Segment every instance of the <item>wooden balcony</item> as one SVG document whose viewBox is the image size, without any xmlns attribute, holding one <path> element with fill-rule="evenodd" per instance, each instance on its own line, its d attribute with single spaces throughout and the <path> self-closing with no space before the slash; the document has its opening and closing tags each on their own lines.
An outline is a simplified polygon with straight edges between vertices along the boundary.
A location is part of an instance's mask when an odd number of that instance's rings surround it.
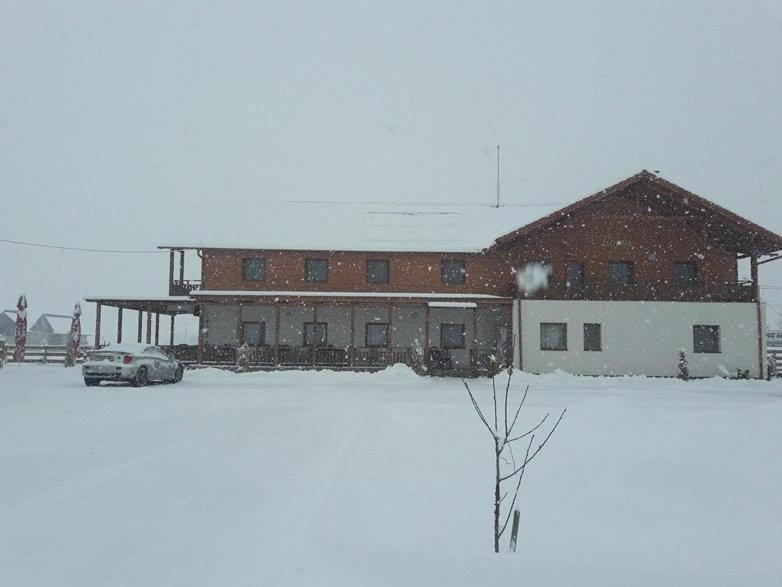
<svg viewBox="0 0 782 587">
<path fill-rule="evenodd" d="M 188 296 L 192 292 L 200 289 L 201 285 L 201 280 L 171 280 L 169 288 L 169 296 Z"/>
<path fill-rule="evenodd" d="M 608 282 L 586 283 L 579 289 L 571 288 L 565 289 L 556 285 L 531 297 L 535 299 L 544 299 L 559 300 L 563 299 L 605 301 L 611 300 L 628 301 L 672 301 L 695 302 L 756 302 L 752 281 L 726 282 L 705 284 L 698 282 L 685 286 L 667 281 L 645 281 L 623 286 L 614 286 Z"/>
</svg>

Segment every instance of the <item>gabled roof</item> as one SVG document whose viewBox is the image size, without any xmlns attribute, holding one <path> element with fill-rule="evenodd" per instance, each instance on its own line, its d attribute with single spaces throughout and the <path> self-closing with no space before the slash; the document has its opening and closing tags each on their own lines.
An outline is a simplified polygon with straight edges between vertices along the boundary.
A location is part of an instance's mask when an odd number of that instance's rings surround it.
<svg viewBox="0 0 782 587">
<path fill-rule="evenodd" d="M 478 253 L 490 246 L 498 235 L 530 222 L 557 209 L 562 203 L 529 202 L 524 204 L 507 204 L 498 208 L 488 204 L 424 203 L 356 202 L 247 202 L 230 205 L 218 205 L 208 209 L 183 209 L 159 248 L 184 249 L 204 249 L 329 251 Z"/>
<path fill-rule="evenodd" d="M 722 223 L 742 233 L 752 244 L 748 253 L 766 254 L 782 250 L 782 237 L 716 204 L 646 170 L 642 171 L 607 188 L 560 209 L 495 239 L 494 247 L 506 245 L 566 218 L 575 213 L 639 184 L 657 186 L 676 200 L 678 204 L 700 216 L 705 215 L 715 217 Z"/>
</svg>

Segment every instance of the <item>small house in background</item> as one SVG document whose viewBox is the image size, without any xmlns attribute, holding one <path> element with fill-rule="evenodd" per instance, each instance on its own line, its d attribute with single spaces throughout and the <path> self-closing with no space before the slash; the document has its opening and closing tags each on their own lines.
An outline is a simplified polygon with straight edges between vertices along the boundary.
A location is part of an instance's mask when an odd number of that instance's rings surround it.
<svg viewBox="0 0 782 587">
<path fill-rule="evenodd" d="M 15 335 L 16 315 L 16 310 L 3 310 L 0 314 L 0 339 L 4 339 L 7 341 L 13 341 Z"/>
<path fill-rule="evenodd" d="M 28 334 L 28 345 L 64 346 L 67 344 L 72 318 L 72 316 L 44 313 L 36 320 L 30 328 Z M 81 344 L 84 345 L 88 344 L 86 336 L 82 336 Z"/>
</svg>

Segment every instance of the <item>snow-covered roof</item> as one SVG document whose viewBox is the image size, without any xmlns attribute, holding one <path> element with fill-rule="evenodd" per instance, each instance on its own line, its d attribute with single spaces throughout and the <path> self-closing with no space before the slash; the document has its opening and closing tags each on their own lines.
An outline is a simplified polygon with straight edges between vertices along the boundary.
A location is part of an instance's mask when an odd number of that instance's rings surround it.
<svg viewBox="0 0 782 587">
<path fill-rule="evenodd" d="M 333 298 L 337 297 L 376 298 L 389 298 L 412 299 L 418 298 L 445 299 L 486 299 L 491 300 L 510 299 L 505 297 L 486 294 L 435 293 L 429 292 L 412 292 L 408 293 L 392 292 L 366 292 L 356 291 L 352 292 L 288 291 L 272 291 L 238 290 L 231 291 L 219 290 L 195 290 L 191 295 L 195 297 L 316 297 Z"/>
<path fill-rule="evenodd" d="M 182 210 L 160 248 L 204 248 L 300 250 L 476 252 L 490 246 L 496 238 L 551 213 L 561 206 L 557 203 L 535 203 L 495 207 L 486 205 L 317 202 L 233 202 L 229 204 L 216 204 L 207 210 L 197 207 Z"/>
</svg>

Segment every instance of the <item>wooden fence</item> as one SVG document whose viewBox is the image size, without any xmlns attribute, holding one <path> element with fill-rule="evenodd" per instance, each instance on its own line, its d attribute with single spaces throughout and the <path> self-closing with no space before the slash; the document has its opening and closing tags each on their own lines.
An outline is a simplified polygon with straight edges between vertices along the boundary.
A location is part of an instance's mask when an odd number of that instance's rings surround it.
<svg viewBox="0 0 782 587">
<path fill-rule="evenodd" d="M 777 377 L 782 377 L 782 347 L 776 347 L 772 348 L 768 348 L 768 352 L 769 362 L 773 360 L 776 368 L 775 371 Z"/>
<path fill-rule="evenodd" d="M 55 363 L 64 363 L 65 358 L 68 348 L 64 345 L 54 346 L 56 345 L 26 345 L 24 363 L 38 363 L 42 364 Z M 5 358 L 7 363 L 14 363 L 13 353 L 14 347 L 5 346 Z M 82 347 L 80 356 L 76 358 L 77 363 L 83 362 L 88 348 Z M 0 356 L 4 353 L 0 348 Z"/>
</svg>

